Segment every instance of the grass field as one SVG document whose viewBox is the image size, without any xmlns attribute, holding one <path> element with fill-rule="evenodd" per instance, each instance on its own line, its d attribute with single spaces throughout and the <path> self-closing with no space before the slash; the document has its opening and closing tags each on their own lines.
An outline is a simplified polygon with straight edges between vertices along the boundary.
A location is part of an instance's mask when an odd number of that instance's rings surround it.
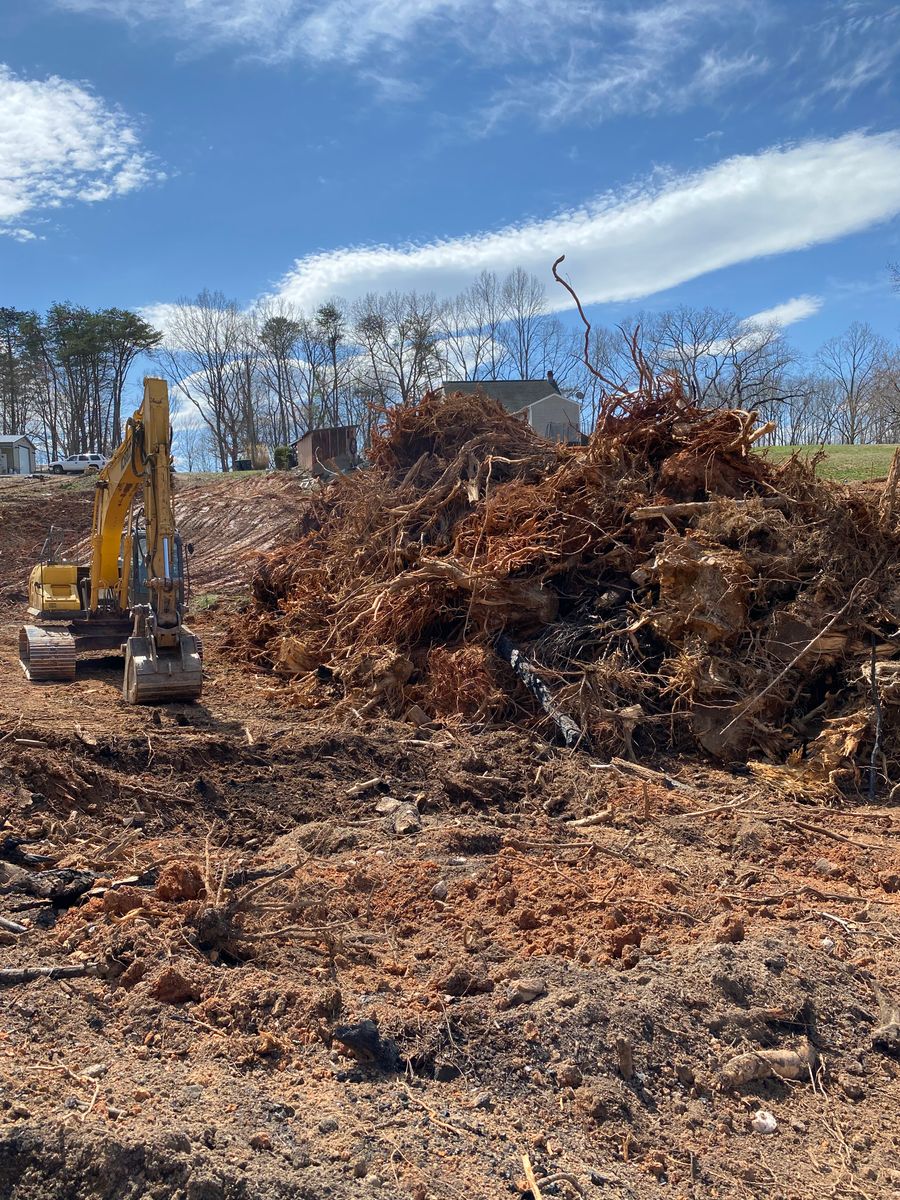
<svg viewBox="0 0 900 1200">
<path fill-rule="evenodd" d="M 777 461 L 782 461 L 795 452 L 808 456 L 823 450 L 825 457 L 818 466 L 818 473 L 821 477 L 844 482 L 869 480 L 883 478 L 887 475 L 897 445 L 891 444 L 853 445 L 836 444 L 819 446 L 779 446 L 766 448 L 761 451 Z"/>
</svg>

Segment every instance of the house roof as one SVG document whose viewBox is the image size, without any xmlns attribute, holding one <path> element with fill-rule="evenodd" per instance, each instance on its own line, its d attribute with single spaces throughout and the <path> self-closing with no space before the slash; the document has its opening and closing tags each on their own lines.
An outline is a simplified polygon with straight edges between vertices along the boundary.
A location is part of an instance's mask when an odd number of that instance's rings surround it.
<svg viewBox="0 0 900 1200">
<path fill-rule="evenodd" d="M 316 436 L 321 437 L 323 440 L 330 435 L 337 434 L 345 434 L 349 437 L 355 437 L 358 428 L 354 425 L 347 425 L 345 426 L 319 427 L 307 431 L 303 436 L 292 443 L 293 447 L 297 447 Z"/>
<path fill-rule="evenodd" d="M 535 380 L 485 380 L 473 381 L 445 380 L 442 385 L 445 394 L 460 392 L 467 394 L 482 393 L 495 399 L 509 412 L 518 412 L 554 394 L 559 394 L 559 389 L 554 379 L 543 378 Z"/>
<path fill-rule="evenodd" d="M 16 445 L 22 443 L 27 443 L 33 450 L 36 447 L 28 436 L 24 434 L 13 434 L 11 435 L 0 435 L 0 445 Z"/>
</svg>

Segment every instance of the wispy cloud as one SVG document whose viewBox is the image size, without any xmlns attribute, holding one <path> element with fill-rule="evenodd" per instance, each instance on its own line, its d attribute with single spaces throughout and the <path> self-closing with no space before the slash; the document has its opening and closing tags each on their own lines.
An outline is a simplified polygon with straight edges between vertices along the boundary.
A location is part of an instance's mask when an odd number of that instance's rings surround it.
<svg viewBox="0 0 900 1200">
<path fill-rule="evenodd" d="M 419 289 L 448 297 L 465 287 L 483 269 L 504 273 L 519 265 L 547 280 L 551 262 L 561 253 L 584 302 L 630 301 L 643 298 L 720 268 L 768 255 L 803 249 L 859 231 L 900 213 L 900 133 L 873 135 L 855 133 L 833 140 L 812 141 L 788 148 L 773 148 L 754 156 L 733 157 L 694 175 L 664 175 L 622 196 L 603 196 L 576 210 L 490 232 L 411 246 L 369 246 L 339 249 L 299 259 L 277 288 L 279 294 L 308 310 L 335 294 L 352 300 L 370 291 Z M 568 302 L 560 288 L 551 291 L 551 302 L 563 308 Z"/>
<path fill-rule="evenodd" d="M 551 45 L 564 38 L 565 52 L 554 59 L 535 77 L 525 72 L 497 92 L 479 118 L 491 129 L 512 116 L 532 113 L 544 127 L 580 119 L 596 121 L 623 114 L 681 111 L 700 101 L 709 101 L 747 77 L 765 73 L 770 65 L 764 52 L 748 48 L 762 9 L 746 0 L 656 0 L 652 3 L 597 5 L 586 20 L 583 12 L 571 9 L 547 35 Z"/>
<path fill-rule="evenodd" d="M 774 327 L 783 328 L 814 315 L 823 307 L 823 300 L 820 296 L 806 294 L 790 299 L 779 304 L 746 317 L 742 323 L 747 329 L 762 329 Z"/>
<path fill-rule="evenodd" d="M 822 19 L 813 31 L 812 45 L 818 44 L 820 55 L 826 67 L 821 76 L 821 91 L 835 95 L 840 100 L 846 100 L 862 88 L 881 84 L 894 79 L 900 62 L 900 4 L 879 0 L 841 0 L 826 6 Z"/>
<path fill-rule="evenodd" d="M 748 45 L 766 7 L 752 0 L 598 0 L 573 3 L 569 0 L 54 0 L 60 8 L 116 18 L 188 43 L 193 52 L 225 47 L 241 55 L 277 62 L 301 58 L 319 65 L 340 64 L 354 66 L 362 79 L 376 79 L 382 100 L 407 100 L 410 86 L 423 86 L 416 73 L 422 54 L 438 49 L 449 61 L 492 70 L 501 83 L 478 122 L 493 124 L 522 111 L 546 124 L 588 113 L 592 119 L 622 113 L 684 107 L 698 99 L 710 99 L 747 76 L 767 69 L 765 55 Z"/>
<path fill-rule="evenodd" d="M 445 34 L 457 29 L 463 17 L 505 6 L 508 0 L 489 0 L 483 5 L 477 0 L 56 0 L 57 6 L 71 11 L 104 15 L 137 25 L 154 27 L 161 34 L 187 41 L 200 50 L 224 46 L 275 61 L 296 58 L 341 62 L 359 62 L 371 48 L 400 47 L 417 34 L 439 24 Z"/>
<path fill-rule="evenodd" d="M 44 80 L 25 80 L 0 63 L 0 233 L 21 241 L 34 240 L 34 232 L 21 224 L 22 219 L 73 201 L 92 203 L 123 195 L 144 186 L 160 174 L 149 155 L 140 148 L 138 137 L 126 115 L 107 104 L 84 85 L 52 76 Z"/>
</svg>

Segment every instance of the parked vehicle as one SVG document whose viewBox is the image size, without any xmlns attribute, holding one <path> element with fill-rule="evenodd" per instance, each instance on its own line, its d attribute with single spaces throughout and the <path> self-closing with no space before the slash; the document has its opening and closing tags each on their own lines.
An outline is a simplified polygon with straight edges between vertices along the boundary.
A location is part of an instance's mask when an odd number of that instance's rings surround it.
<svg viewBox="0 0 900 1200">
<path fill-rule="evenodd" d="M 107 460 L 103 455 L 96 453 L 73 454 L 51 461 L 48 466 L 49 471 L 54 474 L 75 473 L 97 473 L 106 465 Z"/>
</svg>

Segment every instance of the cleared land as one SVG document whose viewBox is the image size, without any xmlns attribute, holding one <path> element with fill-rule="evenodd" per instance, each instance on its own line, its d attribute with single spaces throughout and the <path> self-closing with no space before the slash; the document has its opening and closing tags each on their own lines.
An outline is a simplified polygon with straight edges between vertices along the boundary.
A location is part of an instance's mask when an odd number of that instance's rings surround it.
<svg viewBox="0 0 900 1200">
<path fill-rule="evenodd" d="M 20 481 L 0 487 L 0 697 L 1 915 L 22 931 L 0 931 L 3 968 L 75 968 L 75 977 L 8 983 L 0 993 L 0 1195 L 20 1200 L 340 1200 L 371 1195 L 417 1200 L 495 1200 L 502 1196 L 617 1198 L 883 1198 L 900 1190 L 900 1065 L 889 999 L 900 994 L 900 808 L 884 794 L 818 797 L 773 778 L 678 754 L 597 770 L 591 753 L 554 747 L 545 731 L 445 719 L 420 724 L 374 711 L 305 709 L 277 675 L 246 669 L 225 642 L 248 599 L 251 546 L 291 540 L 309 505 L 273 476 L 240 485 L 179 481 L 182 533 L 194 543 L 198 590 L 220 598 L 194 622 L 204 637 L 206 680 L 202 703 L 138 711 L 120 702 L 120 660 L 101 656 L 80 664 L 74 685 L 28 685 L 15 663 L 15 640 L 29 564 L 51 520 L 76 544 L 88 529 L 90 490 Z M 775 1115 L 775 1133 L 754 1130 L 758 1109 Z"/>
</svg>

